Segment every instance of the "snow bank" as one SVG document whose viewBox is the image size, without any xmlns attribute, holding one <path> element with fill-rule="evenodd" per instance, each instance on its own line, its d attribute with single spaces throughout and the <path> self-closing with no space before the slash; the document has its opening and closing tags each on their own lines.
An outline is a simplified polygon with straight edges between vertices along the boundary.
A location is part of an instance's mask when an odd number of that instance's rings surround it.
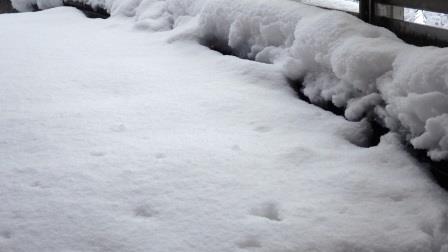
<svg viewBox="0 0 448 252">
<path fill-rule="evenodd" d="M 443 49 L 431 47 L 421 48 L 406 44 L 386 29 L 369 25 L 350 15 L 341 12 L 324 10 L 287 0 L 208 0 L 128 0 L 124 1 L 102 0 L 87 0 L 89 4 L 103 6 L 115 16 L 130 16 L 135 19 L 137 27 L 157 31 L 175 29 L 171 41 L 188 38 L 213 47 L 226 47 L 237 56 L 263 62 L 276 64 L 283 69 L 286 79 L 303 80 L 303 92 L 313 103 L 331 102 L 337 106 L 345 109 L 345 117 L 350 120 L 360 120 L 366 117 L 374 118 L 393 131 L 398 132 L 416 148 L 427 150 L 430 157 L 437 161 L 448 159 L 448 132 L 447 127 L 448 99 L 448 49 Z M 14 6 L 21 10 L 28 8 L 33 1 L 13 0 Z M 60 1 L 42 1 L 37 1 L 37 5 L 42 8 L 57 5 Z"/>
<path fill-rule="evenodd" d="M 265 64 L 222 55 L 198 44 L 207 32 L 197 33 L 203 19 L 196 13 L 208 11 L 203 4 L 188 5 L 186 1 L 159 2 L 147 1 L 146 17 L 138 16 L 143 7 L 137 7 L 135 16 L 142 29 L 174 29 L 168 32 L 148 33 L 134 28 L 130 17 L 99 20 L 88 19 L 73 8 L 57 8 L 44 12 L 7 15 L 0 15 L 0 42 L 5 50 L 0 50 L 0 99 L 0 244 L 0 251 L 46 251 L 195 252 L 254 251 L 263 252 L 312 251 L 326 252 L 369 251 L 418 252 L 448 251 L 448 195 L 433 182 L 422 165 L 415 162 L 403 149 L 395 132 L 385 135 L 379 145 L 372 148 L 361 148 L 353 144 L 365 129 L 363 123 L 351 122 L 297 99 L 284 78 L 287 73 L 298 80 L 314 67 L 304 68 L 292 52 L 295 42 L 266 40 L 257 29 L 251 30 L 251 36 L 259 36 L 259 41 L 251 41 L 247 45 L 270 44 L 269 52 L 243 50 L 275 64 Z M 358 102 L 361 108 L 382 97 L 373 92 Z M 424 137 L 439 139 L 441 121 L 430 124 L 432 135 Z M 298 5 L 285 3 L 282 8 L 286 12 Z M 166 40 L 195 39 L 168 44 Z M 267 4 L 255 11 L 270 11 Z M 276 23 L 289 19 L 278 15 Z M 323 12 L 312 8 L 316 16 Z"/>
</svg>

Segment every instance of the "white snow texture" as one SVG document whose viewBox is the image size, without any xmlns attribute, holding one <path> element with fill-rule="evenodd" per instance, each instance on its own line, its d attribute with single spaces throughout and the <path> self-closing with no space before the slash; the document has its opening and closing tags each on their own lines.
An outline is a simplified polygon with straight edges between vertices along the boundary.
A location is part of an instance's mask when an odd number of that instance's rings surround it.
<svg viewBox="0 0 448 252">
<path fill-rule="evenodd" d="M 87 3 L 107 9 L 114 16 L 133 16 L 138 27 L 154 30 L 168 30 L 178 28 L 179 32 L 173 39 L 192 39 L 226 45 L 238 56 L 263 62 L 277 64 L 283 68 L 286 77 L 293 80 L 303 80 L 303 92 L 315 103 L 330 101 L 339 107 L 345 107 L 345 117 L 350 120 L 359 120 L 367 115 L 381 120 L 385 126 L 393 131 L 398 132 L 417 149 L 425 149 L 433 160 L 439 161 L 448 159 L 448 130 L 447 126 L 448 108 L 448 49 L 429 47 L 421 48 L 406 44 L 385 29 L 369 25 L 350 15 L 341 12 L 324 10 L 284 0 L 208 0 L 126 0 L 122 1 L 106 0 L 88 0 Z M 32 1 L 14 0 L 13 5 L 20 10 L 27 11 Z M 55 5 L 61 1 L 50 1 L 38 0 L 37 5 L 42 8 Z"/>
<path fill-rule="evenodd" d="M 448 252 L 448 194 L 432 180 L 427 168 L 408 154 L 399 136 L 406 136 L 416 146 L 427 149 L 435 159 L 446 159 L 444 138 L 447 134 L 445 49 L 412 47 L 385 30 L 367 25 L 353 17 L 334 11 L 326 11 L 292 1 L 256 0 L 118 0 L 90 2 L 112 12 L 111 19 L 90 19 L 74 8 L 62 7 L 37 12 L 0 14 L 0 252 L 7 252 L 273 252 Z M 286 79 L 303 81 L 304 91 L 315 103 L 327 101 L 347 107 L 346 114 L 353 122 L 300 100 Z M 369 127 L 365 116 L 379 117 L 398 133 L 385 134 L 378 145 L 368 148 L 361 147 Z M 200 44 L 229 50 L 243 59 L 218 53 Z M 44 1 L 31 3 L 22 1 L 24 9 L 47 5 Z"/>
</svg>

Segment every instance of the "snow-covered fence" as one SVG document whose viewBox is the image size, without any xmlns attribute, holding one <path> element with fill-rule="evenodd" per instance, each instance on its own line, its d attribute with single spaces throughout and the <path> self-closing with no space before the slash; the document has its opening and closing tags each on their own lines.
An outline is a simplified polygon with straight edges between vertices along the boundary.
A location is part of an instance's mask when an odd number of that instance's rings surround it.
<svg viewBox="0 0 448 252">
<path fill-rule="evenodd" d="M 442 13 L 448 13 L 448 5 L 445 0 L 427 0 L 423 1 L 417 0 L 360 0 L 360 11 L 359 11 L 361 19 L 372 24 L 385 27 L 392 31 L 406 41 L 418 45 L 435 45 L 444 47 L 448 46 L 448 30 L 404 21 L 404 8 L 409 8 L 435 12 Z"/>
</svg>

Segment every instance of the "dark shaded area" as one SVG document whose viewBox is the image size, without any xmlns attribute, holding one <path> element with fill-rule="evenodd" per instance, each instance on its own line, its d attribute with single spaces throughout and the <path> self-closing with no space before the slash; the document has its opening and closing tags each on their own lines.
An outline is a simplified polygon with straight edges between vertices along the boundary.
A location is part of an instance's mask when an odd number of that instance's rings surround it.
<svg viewBox="0 0 448 252">
<path fill-rule="evenodd" d="M 448 161 L 444 161 L 440 162 L 434 161 L 429 158 L 426 150 L 417 150 L 411 145 L 407 142 L 403 142 L 404 146 L 406 146 L 407 151 L 417 160 L 421 163 L 427 166 L 433 178 L 437 183 L 438 185 L 447 190 L 448 190 Z M 312 103 L 308 97 L 303 93 L 303 80 L 288 80 L 290 86 L 296 93 L 299 98 L 304 101 L 311 104 L 316 105 L 321 108 L 328 111 L 340 116 L 344 116 L 345 108 L 340 108 L 329 102 L 319 104 Z M 391 131 L 383 125 L 379 120 L 372 115 L 366 115 L 366 117 L 372 131 L 371 131 L 365 146 L 357 146 L 364 147 L 370 147 L 377 146 L 380 142 L 382 136 Z"/>
<path fill-rule="evenodd" d="M 369 141 L 370 147 L 376 146 L 380 143 L 381 137 L 390 132 L 390 130 L 383 125 L 377 118 L 370 117 L 368 121 L 371 127 L 372 131 L 372 133 L 370 137 L 369 136 Z"/>
<path fill-rule="evenodd" d="M 329 111 L 339 116 L 344 116 L 345 108 L 343 107 L 339 107 L 335 106 L 332 102 L 328 101 L 316 103 L 312 102 L 303 92 L 303 80 L 293 80 L 287 79 L 290 86 L 296 93 L 299 98 L 307 103 L 315 105 L 327 111 Z M 363 146 L 357 145 L 363 147 L 369 148 L 370 147 L 377 146 L 380 142 L 381 137 L 389 132 L 389 129 L 383 126 L 382 123 L 373 116 L 366 116 L 366 117 L 372 131 L 371 131 L 367 141 Z"/>
<path fill-rule="evenodd" d="M 13 8 L 10 0 L 0 0 L 0 14 L 5 13 L 13 13 L 17 11 Z"/>
<path fill-rule="evenodd" d="M 328 101 L 323 101 L 315 103 L 316 102 L 311 102 L 311 101 L 303 92 L 303 80 L 299 79 L 300 80 L 292 80 L 288 79 L 288 82 L 290 86 L 296 93 L 300 99 L 314 105 L 316 105 L 323 109 L 331 112 L 337 115 L 342 116 L 344 115 L 345 109 L 345 108 L 335 106 L 332 102 Z"/>
<path fill-rule="evenodd" d="M 237 57 L 241 59 L 251 60 L 255 60 L 254 59 L 248 58 L 246 54 L 242 53 L 239 54 L 234 50 L 223 40 L 213 36 L 209 36 L 209 37 L 204 38 L 199 41 L 200 44 L 212 50 L 220 53 L 223 55 L 228 55 Z"/>
<path fill-rule="evenodd" d="M 218 52 L 224 55 L 230 55 L 237 56 L 233 54 L 233 49 L 224 42 L 215 37 L 208 37 L 210 38 L 205 38 L 200 41 L 200 44 L 210 49 Z"/>
<path fill-rule="evenodd" d="M 39 11 L 39 8 L 37 4 L 32 4 L 31 6 L 33 11 Z"/>
<path fill-rule="evenodd" d="M 110 17 L 110 15 L 106 9 L 98 7 L 93 7 L 90 5 L 85 3 L 72 0 L 64 0 L 63 2 L 64 6 L 68 6 L 77 8 L 78 9 L 84 13 L 87 17 L 92 18 L 101 18 L 105 19 Z"/>
<path fill-rule="evenodd" d="M 448 190 L 448 161 L 434 161 L 429 158 L 427 154 L 427 151 L 423 150 L 418 150 L 416 149 L 411 145 L 407 143 L 405 146 L 409 153 L 416 159 L 421 163 L 427 166 L 434 180 L 443 188 L 447 190 Z"/>
</svg>

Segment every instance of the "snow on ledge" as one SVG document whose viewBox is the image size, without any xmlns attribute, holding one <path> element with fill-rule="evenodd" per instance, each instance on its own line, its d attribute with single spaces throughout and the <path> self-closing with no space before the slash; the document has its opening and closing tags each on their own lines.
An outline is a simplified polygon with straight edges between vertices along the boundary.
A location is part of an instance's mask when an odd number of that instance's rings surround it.
<svg viewBox="0 0 448 252">
<path fill-rule="evenodd" d="M 303 92 L 315 103 L 329 101 L 339 107 L 345 108 L 345 117 L 350 120 L 360 120 L 366 117 L 374 117 L 391 130 L 399 133 L 416 148 L 427 150 L 430 157 L 435 161 L 448 160 L 448 50 L 434 47 L 417 47 L 404 43 L 393 34 L 385 29 L 369 25 L 354 17 L 342 12 L 325 10 L 286 0 L 115 0 L 86 0 L 87 3 L 105 8 L 114 16 L 131 16 L 139 28 L 153 31 L 174 30 L 171 40 L 192 39 L 202 43 L 212 41 L 228 46 L 235 55 L 263 62 L 276 64 L 283 69 L 285 78 L 303 81 Z M 28 11 L 34 3 L 41 9 L 61 5 L 61 0 L 13 0 L 13 5 L 17 10 Z"/>
<path fill-rule="evenodd" d="M 292 0 L 295 1 L 301 2 L 303 3 L 325 8 L 346 11 L 356 13 L 360 12 L 359 11 L 359 3 L 354 1 L 348 0 Z"/>
</svg>

